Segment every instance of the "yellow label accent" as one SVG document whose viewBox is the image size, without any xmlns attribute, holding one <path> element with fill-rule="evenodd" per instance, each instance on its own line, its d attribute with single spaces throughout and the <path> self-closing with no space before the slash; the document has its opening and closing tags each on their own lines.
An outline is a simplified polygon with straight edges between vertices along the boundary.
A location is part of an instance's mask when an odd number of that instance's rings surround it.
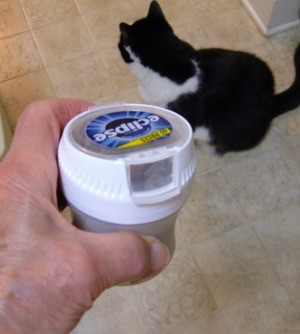
<svg viewBox="0 0 300 334">
<path fill-rule="evenodd" d="M 169 128 L 164 128 L 159 130 L 144 136 L 130 142 L 122 145 L 118 147 L 120 149 L 127 148 L 144 145 L 159 138 L 169 134 L 172 132 Z"/>
</svg>

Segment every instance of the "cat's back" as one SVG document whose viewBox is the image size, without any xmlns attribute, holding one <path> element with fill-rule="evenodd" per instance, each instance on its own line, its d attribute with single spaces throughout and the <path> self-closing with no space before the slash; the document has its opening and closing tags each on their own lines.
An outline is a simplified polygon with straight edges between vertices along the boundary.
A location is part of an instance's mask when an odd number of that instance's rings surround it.
<svg viewBox="0 0 300 334">
<path fill-rule="evenodd" d="M 273 93 L 274 82 L 272 73 L 267 64 L 259 58 L 250 53 L 239 51 L 229 50 L 218 48 L 205 49 L 197 50 L 198 60 L 199 66 L 206 82 L 206 84 L 216 84 L 219 86 L 225 84 L 229 89 L 230 85 L 244 84 L 250 87 L 256 84 L 256 88 L 260 86 L 263 88 L 269 87 L 270 93 Z"/>
<path fill-rule="evenodd" d="M 242 66 L 261 66 L 269 70 L 268 65 L 263 61 L 259 58 L 253 54 L 247 52 L 231 50 L 219 48 L 209 48 L 205 49 L 201 49 L 197 50 L 198 59 L 200 60 L 202 64 L 208 65 L 219 66 L 232 66 L 238 64 Z"/>
</svg>

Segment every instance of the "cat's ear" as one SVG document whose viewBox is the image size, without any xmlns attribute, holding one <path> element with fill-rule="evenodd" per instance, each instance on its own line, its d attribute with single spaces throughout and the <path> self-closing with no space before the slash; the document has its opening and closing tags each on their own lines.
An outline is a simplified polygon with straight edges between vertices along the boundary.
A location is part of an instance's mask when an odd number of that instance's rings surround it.
<svg viewBox="0 0 300 334">
<path fill-rule="evenodd" d="M 125 23 L 120 23 L 119 28 L 120 28 L 121 36 L 124 42 L 127 43 L 128 43 L 129 39 L 129 35 L 130 25 L 129 25 Z"/>
<path fill-rule="evenodd" d="M 120 22 L 119 29 L 120 27 L 120 31 L 123 35 L 124 32 L 124 34 L 128 34 L 130 27 L 130 25 L 122 22 L 121 24 Z"/>
<path fill-rule="evenodd" d="M 165 17 L 161 8 L 158 2 L 156 1 L 152 1 L 150 5 L 148 14 L 147 18 L 150 18 L 161 19 L 165 20 Z"/>
</svg>

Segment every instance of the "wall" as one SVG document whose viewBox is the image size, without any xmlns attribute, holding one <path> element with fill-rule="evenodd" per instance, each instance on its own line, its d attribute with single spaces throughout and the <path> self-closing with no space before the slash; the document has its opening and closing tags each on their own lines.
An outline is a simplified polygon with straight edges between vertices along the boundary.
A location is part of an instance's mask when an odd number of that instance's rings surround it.
<svg viewBox="0 0 300 334">
<path fill-rule="evenodd" d="M 300 24 L 299 13 L 300 15 L 300 0 L 240 0 L 245 7 L 255 22 L 263 33 L 268 36 L 274 34 L 281 32 L 294 27 Z"/>
</svg>

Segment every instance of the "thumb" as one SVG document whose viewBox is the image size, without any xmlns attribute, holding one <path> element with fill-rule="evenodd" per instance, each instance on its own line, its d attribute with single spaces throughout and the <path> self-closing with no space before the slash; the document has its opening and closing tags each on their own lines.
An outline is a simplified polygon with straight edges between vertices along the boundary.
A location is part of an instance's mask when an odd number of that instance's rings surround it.
<svg viewBox="0 0 300 334">
<path fill-rule="evenodd" d="M 155 275 L 162 271 L 168 263 L 170 259 L 168 248 L 156 238 L 152 237 L 142 237 L 135 233 L 125 231 L 106 234 L 97 234 L 79 231 L 84 234 L 84 242 L 85 246 L 88 250 L 93 262 L 97 275 L 95 291 L 96 296 L 107 288 L 118 284 L 132 282 L 145 279 Z"/>
</svg>

